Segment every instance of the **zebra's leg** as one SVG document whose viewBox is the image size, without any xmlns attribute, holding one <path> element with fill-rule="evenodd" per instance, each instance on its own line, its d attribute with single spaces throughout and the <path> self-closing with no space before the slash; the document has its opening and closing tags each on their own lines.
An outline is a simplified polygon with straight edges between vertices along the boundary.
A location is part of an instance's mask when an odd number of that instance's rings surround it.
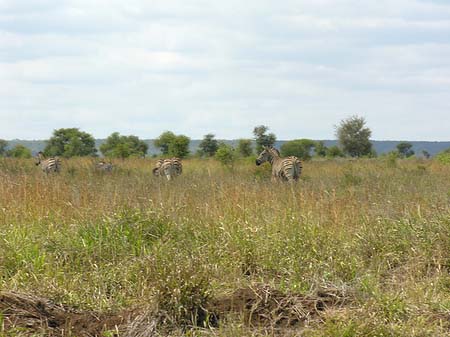
<svg viewBox="0 0 450 337">
<path fill-rule="evenodd" d="M 171 174 L 170 170 L 165 170 L 165 175 L 168 181 L 172 180 L 171 179 Z"/>
</svg>

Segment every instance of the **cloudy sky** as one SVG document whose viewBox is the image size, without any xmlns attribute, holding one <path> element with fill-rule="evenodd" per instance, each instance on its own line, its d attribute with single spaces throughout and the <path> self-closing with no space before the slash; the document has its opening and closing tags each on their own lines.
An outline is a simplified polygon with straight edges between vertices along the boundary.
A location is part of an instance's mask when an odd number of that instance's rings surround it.
<svg viewBox="0 0 450 337">
<path fill-rule="evenodd" d="M 375 139 L 408 140 L 450 140 L 450 1 L 446 0 L 270 0 L 0 0 L 0 139 L 47 139 L 55 128 L 78 127 L 101 139 L 115 131 L 152 139 L 167 129 L 197 139 L 210 132 L 221 138 L 251 137 L 253 126 L 265 124 L 281 139 L 305 138 L 334 139 L 334 125 L 344 118 L 354 115 L 365 117 Z"/>
</svg>

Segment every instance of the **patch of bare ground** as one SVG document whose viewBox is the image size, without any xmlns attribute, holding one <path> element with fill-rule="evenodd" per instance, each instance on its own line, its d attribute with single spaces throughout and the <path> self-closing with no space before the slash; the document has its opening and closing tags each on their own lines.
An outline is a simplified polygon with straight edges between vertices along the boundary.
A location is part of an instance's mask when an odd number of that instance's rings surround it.
<svg viewBox="0 0 450 337">
<path fill-rule="evenodd" d="M 133 312 L 124 312 L 120 314 L 97 313 L 92 311 L 82 311 L 62 305 L 56 304 L 49 300 L 40 297 L 12 292 L 0 292 L 0 311 L 3 317 L 3 329 L 6 331 L 20 329 L 21 334 L 34 335 L 37 333 L 47 336 L 78 336 L 82 337 L 101 336 L 103 332 L 108 331 L 115 330 L 119 331 L 131 321 L 133 317 Z"/>
<path fill-rule="evenodd" d="M 230 295 L 219 298 L 213 301 L 209 309 L 212 314 L 216 316 L 218 320 L 231 313 L 237 313 L 242 314 L 247 324 L 251 326 L 262 326 L 274 328 L 285 328 L 300 325 L 311 320 L 319 319 L 325 311 L 329 309 L 342 307 L 350 302 L 350 296 L 347 290 L 330 287 L 317 289 L 313 294 L 307 295 L 302 295 L 290 293 L 284 293 L 274 289 L 266 285 L 259 285 L 254 287 L 242 288 L 237 290 Z"/>
<path fill-rule="evenodd" d="M 164 331 L 168 331 L 174 328 L 180 328 L 175 321 L 162 312 L 152 309 L 131 310 L 113 314 L 78 310 L 62 305 L 55 304 L 50 301 L 39 297 L 9 292 L 0 293 L 0 311 L 4 318 L 4 326 L 5 330 L 19 327 L 31 335 L 37 333 L 43 333 L 47 336 L 101 336 L 105 331 L 116 332 L 119 336 L 134 337 L 161 336 Z M 331 287 L 319 289 L 310 295 L 288 294 L 274 289 L 266 285 L 257 285 L 239 289 L 230 294 L 212 299 L 205 308 L 199 308 L 192 315 L 193 327 L 213 327 L 230 317 L 241 316 L 249 327 L 265 328 L 279 330 L 300 327 L 308 322 L 319 321 L 327 310 L 335 310 L 345 306 L 351 301 L 351 296 L 345 290 Z"/>
</svg>

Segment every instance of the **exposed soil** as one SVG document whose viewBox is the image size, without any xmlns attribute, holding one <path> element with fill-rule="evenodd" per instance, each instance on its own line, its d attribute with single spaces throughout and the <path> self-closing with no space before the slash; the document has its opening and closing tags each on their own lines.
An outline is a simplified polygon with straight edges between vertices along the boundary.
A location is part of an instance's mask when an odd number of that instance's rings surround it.
<svg viewBox="0 0 450 337">
<path fill-rule="evenodd" d="M 151 309 L 133 310 L 116 313 L 99 313 L 91 311 L 82 311 L 62 305 L 56 304 L 46 299 L 33 296 L 10 292 L 0 292 L 0 311 L 4 319 L 4 330 L 9 331 L 20 327 L 22 335 L 41 333 L 47 336 L 79 336 L 86 337 L 101 336 L 106 331 L 112 332 L 117 331 L 121 336 L 130 337 L 150 336 L 155 335 L 157 330 L 171 328 L 167 325 L 177 324 L 163 314 Z M 300 326 L 310 320 L 318 320 L 326 309 L 342 307 L 348 303 L 350 297 L 343 290 L 332 288 L 322 289 L 311 295 L 286 294 L 265 285 L 259 285 L 251 287 L 238 289 L 231 294 L 211 300 L 207 307 L 201 309 L 202 315 L 196 323 L 202 327 L 207 323 L 213 326 L 230 315 L 243 317 L 248 326 L 282 329 Z"/>
<path fill-rule="evenodd" d="M 34 296 L 10 292 L 0 292 L 0 311 L 3 316 L 5 331 L 20 329 L 21 333 L 27 332 L 31 335 L 37 333 L 45 333 L 46 336 L 60 336 L 71 335 L 84 337 L 99 336 L 105 331 L 117 330 L 128 324 L 132 319 L 132 313 L 111 314 L 105 313 L 101 314 L 89 311 L 79 311 L 69 307 L 56 304 L 46 299 Z"/>
<path fill-rule="evenodd" d="M 348 303 L 349 297 L 342 289 L 330 288 L 317 290 L 315 294 L 311 295 L 285 294 L 268 286 L 263 285 L 254 287 L 239 289 L 230 295 L 214 300 L 209 311 L 216 315 L 219 320 L 230 313 L 241 313 L 249 326 L 261 326 L 277 328 L 291 327 L 312 319 L 316 319 L 328 308 L 334 308 L 342 306 Z"/>
</svg>

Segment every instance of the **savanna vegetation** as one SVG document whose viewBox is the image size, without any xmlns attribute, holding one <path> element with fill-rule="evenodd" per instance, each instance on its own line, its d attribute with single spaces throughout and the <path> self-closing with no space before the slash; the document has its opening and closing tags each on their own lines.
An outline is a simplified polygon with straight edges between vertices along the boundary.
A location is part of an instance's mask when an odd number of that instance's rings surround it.
<svg viewBox="0 0 450 337">
<path fill-rule="evenodd" d="M 32 159 L 0 158 L 0 335 L 9 336 L 159 336 L 450 336 L 450 167 L 445 160 L 400 159 L 396 157 L 350 160 L 316 160 L 305 163 L 301 180 L 294 185 L 271 183 L 269 165 L 255 167 L 254 158 L 234 159 L 233 165 L 223 165 L 215 158 L 184 160 L 183 175 L 171 182 L 151 176 L 154 159 L 143 158 L 115 159 L 113 172 L 109 174 L 93 170 L 93 159 L 83 158 L 64 159 L 60 175 L 45 175 L 35 167 Z"/>
</svg>

